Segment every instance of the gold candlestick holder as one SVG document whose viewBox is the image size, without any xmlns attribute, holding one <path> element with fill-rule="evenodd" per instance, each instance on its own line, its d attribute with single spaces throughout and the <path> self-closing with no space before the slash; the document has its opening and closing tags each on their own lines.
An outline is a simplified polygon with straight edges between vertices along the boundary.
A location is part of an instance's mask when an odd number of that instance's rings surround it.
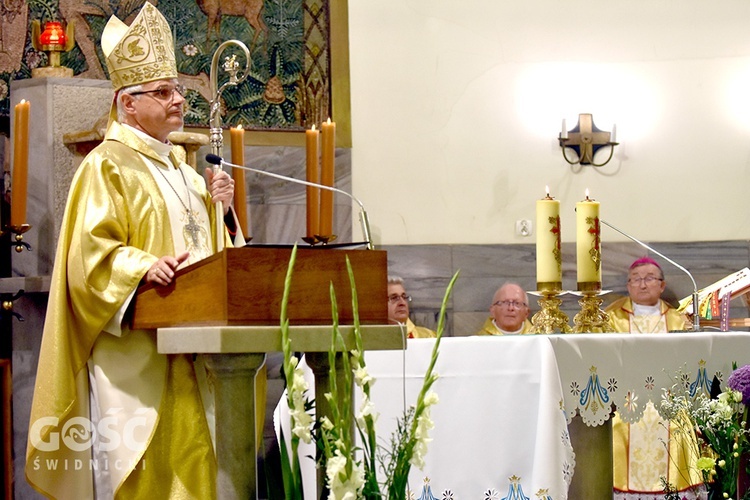
<svg viewBox="0 0 750 500">
<path fill-rule="evenodd" d="M 586 290 L 588 291 L 573 292 L 582 295 L 578 302 L 581 307 L 581 311 L 575 315 L 573 333 L 601 333 L 614 331 L 608 314 L 601 309 L 601 304 L 604 302 L 601 296 L 610 292 L 599 290 Z"/>
<path fill-rule="evenodd" d="M 315 235 L 316 240 L 324 245 L 331 243 L 337 239 L 337 235 Z"/>
<path fill-rule="evenodd" d="M 543 291 L 531 292 L 528 293 L 539 296 L 538 302 L 540 309 L 532 318 L 532 332 L 536 334 L 568 333 L 572 332 L 569 322 L 568 316 L 559 309 L 562 301 L 559 297 L 567 293 L 559 290 L 541 290 Z"/>
<path fill-rule="evenodd" d="M 10 225 L 6 228 L 11 231 L 15 236 L 15 243 L 11 240 L 11 245 L 15 244 L 15 251 L 19 253 L 23 251 L 24 248 L 31 250 L 30 246 L 27 242 L 23 241 L 23 234 L 28 231 L 32 227 L 28 224 L 22 224 L 18 226 Z"/>
</svg>

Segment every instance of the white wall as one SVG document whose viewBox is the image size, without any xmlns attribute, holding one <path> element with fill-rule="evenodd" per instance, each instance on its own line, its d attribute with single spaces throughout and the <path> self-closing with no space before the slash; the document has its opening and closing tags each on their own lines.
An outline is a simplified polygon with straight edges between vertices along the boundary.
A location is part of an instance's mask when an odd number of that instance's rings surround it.
<svg viewBox="0 0 750 500">
<path fill-rule="evenodd" d="M 462 0 L 349 0 L 353 146 L 353 191 L 367 207 L 376 244 L 532 243 L 536 240 L 515 235 L 515 220 L 534 219 L 535 200 L 544 196 L 545 184 L 562 204 L 563 241 L 575 241 L 574 206 L 588 188 L 601 205 L 601 218 L 647 241 L 696 241 L 750 238 L 750 2 L 746 0 Z M 571 167 L 563 160 L 557 140 L 563 117 L 572 129 L 580 113 L 592 113 L 597 127 L 609 131 L 616 122 L 619 145 L 612 161 L 604 167 Z M 601 235 L 606 242 L 626 239 L 606 227 Z"/>
</svg>

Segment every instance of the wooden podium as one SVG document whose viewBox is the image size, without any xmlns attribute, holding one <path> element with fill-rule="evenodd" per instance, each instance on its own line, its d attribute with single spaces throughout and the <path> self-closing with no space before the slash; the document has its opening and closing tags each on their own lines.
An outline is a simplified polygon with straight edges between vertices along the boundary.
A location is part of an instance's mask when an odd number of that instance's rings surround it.
<svg viewBox="0 0 750 500">
<path fill-rule="evenodd" d="M 176 278 L 169 287 L 142 286 L 138 291 L 135 302 L 133 327 L 149 329 L 180 325 L 278 325 L 285 279 L 292 248 L 244 247 L 227 249 L 181 270 L 176 273 Z M 387 256 L 385 251 L 329 249 L 322 247 L 318 249 L 298 249 L 288 305 L 288 315 L 291 324 L 306 325 L 332 324 L 329 283 L 333 283 L 337 298 L 340 324 L 351 324 L 353 319 L 350 285 L 346 265 L 346 256 L 350 260 L 356 282 L 361 324 L 387 324 Z"/>
<path fill-rule="evenodd" d="M 214 382 L 216 424 L 217 494 L 218 499 L 256 499 L 255 375 L 265 360 L 265 353 L 281 351 L 280 309 L 291 248 L 244 247 L 230 248 L 179 271 L 170 287 L 142 286 L 136 294 L 132 323 L 134 328 L 157 329 L 158 351 L 163 354 L 202 353 Z M 348 256 L 355 277 L 363 342 L 365 350 L 400 350 L 406 347 L 400 327 L 387 325 L 387 255 L 383 250 L 298 249 L 292 279 L 288 309 L 292 350 L 306 352 L 306 358 L 315 375 L 317 415 L 330 414 L 324 395 L 329 389 L 327 353 L 330 347 L 332 322 L 329 283 L 333 283 L 338 305 L 340 328 L 347 351 L 354 347 L 353 317 L 350 286 L 346 264 Z M 318 473 L 318 493 L 322 487 L 323 475 Z M 336 382 L 343 388 L 343 380 Z"/>
</svg>

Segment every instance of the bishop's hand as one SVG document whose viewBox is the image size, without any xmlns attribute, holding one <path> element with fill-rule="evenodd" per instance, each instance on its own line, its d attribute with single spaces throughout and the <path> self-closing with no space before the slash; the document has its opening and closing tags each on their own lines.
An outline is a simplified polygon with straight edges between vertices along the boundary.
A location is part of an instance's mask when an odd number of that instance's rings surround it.
<svg viewBox="0 0 750 500">
<path fill-rule="evenodd" d="M 208 189 L 212 199 L 212 203 L 222 202 L 224 215 L 228 213 L 229 208 L 232 204 L 234 193 L 234 179 L 226 172 L 222 170 L 215 172 L 210 168 L 206 168 L 204 172 L 207 180 Z"/>
<path fill-rule="evenodd" d="M 165 286 L 169 285 L 174 277 L 177 267 L 189 257 L 189 252 L 185 252 L 175 257 L 173 256 L 163 256 L 149 268 L 144 277 L 144 281 L 147 283 L 152 283 Z"/>
</svg>

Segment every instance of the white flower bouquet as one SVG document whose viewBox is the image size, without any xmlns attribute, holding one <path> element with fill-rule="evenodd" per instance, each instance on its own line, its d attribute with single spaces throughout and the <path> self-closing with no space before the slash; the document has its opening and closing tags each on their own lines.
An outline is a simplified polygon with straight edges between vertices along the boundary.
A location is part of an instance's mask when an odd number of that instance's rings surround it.
<svg viewBox="0 0 750 500">
<path fill-rule="evenodd" d="M 438 396 L 430 389 L 439 376 L 434 372 L 443 331 L 447 302 L 458 275 L 454 275 L 448 286 L 442 304 L 436 339 L 422 388 L 414 406 L 410 407 L 399 420 L 388 446 L 378 445 L 375 425 L 378 416 L 370 397 L 370 390 L 375 381 L 368 373 L 364 359 L 355 282 L 351 266 L 347 258 L 347 265 L 352 295 L 355 348 L 346 353 L 339 328 L 336 296 L 332 284 L 330 288 L 333 322 L 331 347 L 328 354 L 330 392 L 325 394 L 330 410 L 330 418 L 323 417 L 315 423 L 310 413 L 315 403 L 305 399 L 307 386 L 300 372 L 289 341 L 286 307 L 296 252 L 296 246 L 292 253 L 286 279 L 281 318 L 282 338 L 284 357 L 284 371 L 287 382 L 287 400 L 292 420 L 291 455 L 286 452 L 285 438 L 282 434 L 282 471 L 286 499 L 302 500 L 301 478 L 297 448 L 300 440 L 316 440 L 318 451 L 318 466 L 325 469 L 327 499 L 334 500 L 374 499 L 403 500 L 407 498 L 409 472 L 412 466 L 423 467 L 430 440 L 429 432 L 433 427 L 429 409 L 439 401 Z M 361 392 L 361 403 L 355 415 L 352 405 L 352 384 Z M 354 432 L 358 433 L 362 446 L 357 447 Z M 378 482 L 378 469 L 382 471 L 383 482 Z M 343 387 L 337 387 L 337 380 L 341 380 Z"/>
</svg>

